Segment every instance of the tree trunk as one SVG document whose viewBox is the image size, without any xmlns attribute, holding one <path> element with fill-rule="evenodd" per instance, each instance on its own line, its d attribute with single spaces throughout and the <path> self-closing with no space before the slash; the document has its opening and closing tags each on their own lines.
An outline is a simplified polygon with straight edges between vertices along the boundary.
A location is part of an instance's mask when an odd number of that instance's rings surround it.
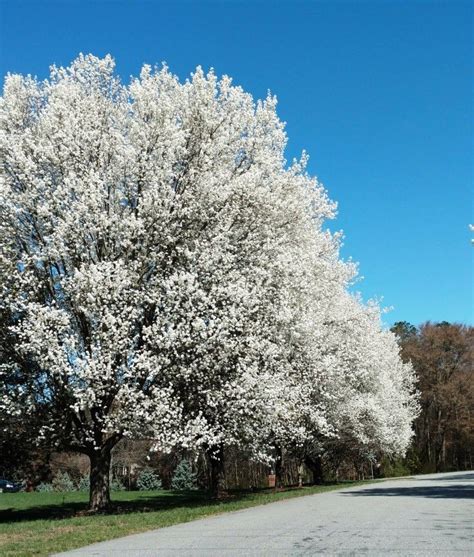
<svg viewBox="0 0 474 557">
<path fill-rule="evenodd" d="M 275 470 L 275 489 L 283 488 L 283 452 L 280 446 L 276 447 Z"/>
<path fill-rule="evenodd" d="M 321 457 L 311 457 L 307 456 L 305 459 L 305 463 L 308 468 L 312 473 L 313 479 L 313 483 L 319 485 L 324 482 L 324 477 Z"/>
<path fill-rule="evenodd" d="M 217 447 L 212 447 L 207 450 L 209 465 L 209 484 L 211 496 L 216 499 L 224 498 L 227 494 L 225 488 L 225 471 L 224 450 L 222 446 Z"/>
<path fill-rule="evenodd" d="M 110 488 L 109 483 L 111 459 L 111 450 L 108 448 L 103 448 L 93 452 L 90 456 L 90 488 L 89 509 L 94 512 L 102 512 L 110 509 Z"/>
<path fill-rule="evenodd" d="M 298 466 L 298 486 L 299 488 L 303 487 L 303 480 L 304 470 L 304 466 L 303 462 L 300 462 Z"/>
</svg>

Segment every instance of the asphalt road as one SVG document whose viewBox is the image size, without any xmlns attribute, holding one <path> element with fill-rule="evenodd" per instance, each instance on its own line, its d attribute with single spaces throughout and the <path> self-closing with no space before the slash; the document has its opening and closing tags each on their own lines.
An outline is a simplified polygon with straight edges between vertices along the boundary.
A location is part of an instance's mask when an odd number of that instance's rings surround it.
<svg viewBox="0 0 474 557">
<path fill-rule="evenodd" d="M 420 476 L 398 480 L 393 480 L 322 494 L 307 496 L 257 507 L 104 542 L 62 554 L 71 557 L 99 556 L 144 557 L 156 556 L 191 557 L 341 555 L 451 556 L 474 556 L 473 524 L 474 520 L 474 472 L 455 473 Z"/>
</svg>

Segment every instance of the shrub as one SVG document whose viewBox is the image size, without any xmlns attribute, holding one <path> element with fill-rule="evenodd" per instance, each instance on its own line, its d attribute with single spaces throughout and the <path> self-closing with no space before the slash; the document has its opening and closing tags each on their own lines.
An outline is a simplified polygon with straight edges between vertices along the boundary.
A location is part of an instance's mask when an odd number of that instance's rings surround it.
<svg viewBox="0 0 474 557">
<path fill-rule="evenodd" d="M 150 468 L 146 468 L 139 473 L 137 480 L 137 488 L 141 491 L 147 491 L 158 490 L 162 488 L 162 482 L 158 475 Z"/>
<path fill-rule="evenodd" d="M 410 470 L 406 465 L 401 459 L 391 460 L 387 459 L 386 461 L 382 463 L 383 476 L 388 478 L 389 477 L 401 477 L 405 476 L 410 475 Z"/>
<path fill-rule="evenodd" d="M 186 460 L 182 460 L 177 466 L 172 479 L 171 485 L 172 489 L 177 490 L 193 490 L 197 488 L 196 481 L 196 474 L 192 470 L 191 464 Z"/>
<path fill-rule="evenodd" d="M 38 492 L 46 493 L 47 492 L 53 492 L 53 485 L 50 483 L 41 482 L 37 487 L 36 485 L 35 491 Z"/>
<path fill-rule="evenodd" d="M 52 482 L 53 490 L 57 492 L 69 492 L 76 491 L 76 487 L 74 483 L 67 472 L 58 472 L 54 478 Z"/>
<path fill-rule="evenodd" d="M 81 491 L 89 491 L 90 487 L 90 476 L 88 475 L 82 475 L 78 483 L 78 490 Z"/>
<path fill-rule="evenodd" d="M 110 481 L 110 490 L 113 491 L 123 491 L 126 489 L 122 482 L 117 477 L 113 477 Z"/>
</svg>

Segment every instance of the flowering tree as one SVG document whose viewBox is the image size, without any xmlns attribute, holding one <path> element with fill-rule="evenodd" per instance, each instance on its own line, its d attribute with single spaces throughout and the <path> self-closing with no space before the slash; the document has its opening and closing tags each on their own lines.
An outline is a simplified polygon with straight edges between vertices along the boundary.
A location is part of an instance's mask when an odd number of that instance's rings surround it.
<svg viewBox="0 0 474 557">
<path fill-rule="evenodd" d="M 24 415 L 46 405 L 48 418 L 42 426 L 42 436 L 61 446 L 87 454 L 91 461 L 91 509 L 100 510 L 109 504 L 108 472 L 112 447 L 124 436 L 144 434 L 154 436 L 161 448 L 173 445 L 204 448 L 214 458 L 225 443 L 254 445 L 269 396 L 262 389 L 261 377 L 275 366 L 278 336 L 276 329 L 286 298 L 277 282 L 292 271 L 284 252 L 297 243 L 301 226 L 308 228 L 314 219 L 317 225 L 334 211 L 323 190 L 304 173 L 304 161 L 286 169 L 283 154 L 286 138 L 272 98 L 256 103 L 226 77 L 220 80 L 199 70 L 183 85 L 166 68 L 154 72 L 147 65 L 127 88 L 115 77 L 113 59 L 81 56 L 68 68 L 52 68 L 50 79 L 42 83 L 30 77 L 8 75 L 1 104 L 1 149 L 3 162 L 0 195 L 0 229 L 3 306 L 15 315 L 16 353 L 30 361 L 28 389 L 11 387 L 2 400 L 10 415 L 25 405 Z"/>
<path fill-rule="evenodd" d="M 395 336 L 381 326 L 379 306 L 375 303 L 364 304 L 359 297 L 348 293 L 348 287 L 355 278 L 357 269 L 353 264 L 340 262 L 338 254 L 338 238 L 328 236 L 324 254 L 315 250 L 305 250 L 312 258 L 304 258 L 304 271 L 292 275 L 295 288 L 293 302 L 299 309 L 293 313 L 295 319 L 289 326 L 279 328 L 287 336 L 280 344 L 286 348 L 288 365 L 275 371 L 274 378 L 285 373 L 285 379 L 275 394 L 277 398 L 270 407 L 268 416 L 273 429 L 275 446 L 286 450 L 301 459 L 312 470 L 315 481 L 322 480 L 321 457 L 353 454 L 370 458 L 383 454 L 404 455 L 413 435 L 412 424 L 419 411 L 414 372 L 410 364 L 402 364 Z M 290 394 L 283 396 L 289 388 Z"/>
<path fill-rule="evenodd" d="M 364 313 L 345 290 L 355 273 L 353 265 L 339 261 L 339 237 L 323 230 L 324 220 L 334 216 L 335 207 L 319 184 L 305 173 L 306 158 L 287 167 L 284 155 L 286 136 L 272 96 L 259 103 L 228 79 L 197 71 L 183 84 L 164 67 L 160 71 L 144 66 L 140 75 L 125 87 L 115 75 L 113 59 L 81 55 L 69 68 L 52 68 L 50 79 L 43 82 L 16 75 L 8 75 L 0 108 L 0 149 L 3 162 L 0 186 L 0 269 L 5 338 L 10 354 L 0 370 L 5 379 L 0 405 L 7 415 L 42 415 L 41 436 L 50 443 L 87 454 L 91 460 L 90 505 L 94 511 L 108 507 L 111 450 L 122 437 L 145 435 L 154 438 L 161 449 L 174 446 L 205 451 L 209 457 L 215 491 L 220 487 L 224 446 L 243 446 L 260 459 L 268 458 L 274 446 L 300 446 L 339 436 L 345 423 L 360 438 L 361 406 L 373 404 L 373 398 L 353 397 L 360 391 L 381 397 L 392 396 L 400 384 L 391 380 L 400 368 L 390 340 L 375 343 L 370 335 L 385 339 L 378 325 L 352 330 L 352 306 Z M 385 442 L 390 429 L 376 421 Z"/>
<path fill-rule="evenodd" d="M 340 456 L 351 455 L 355 458 L 372 459 L 382 454 L 403 455 L 408 447 L 413 434 L 412 424 L 419 411 L 414 372 L 410 364 L 401 362 L 395 336 L 381 327 L 380 318 L 380 309 L 374 301 L 366 305 L 358 298 L 341 289 L 338 296 L 333 299 L 330 316 L 318 333 L 318 343 L 322 350 L 321 365 L 315 367 L 318 376 L 324 375 L 324 405 L 326 418 L 330 426 L 330 434 L 322 437 L 319 431 L 313 429 L 313 437 L 309 436 L 305 448 L 310 466 L 316 464 L 320 456 L 325 454 L 337 460 Z M 318 390 L 316 396 L 321 397 Z"/>
<path fill-rule="evenodd" d="M 415 376 L 411 365 L 401 361 L 395 335 L 381 328 L 380 323 L 380 310 L 376 304 L 363 305 L 357 300 L 352 300 L 352 309 L 350 303 L 345 305 L 347 349 L 344 355 L 344 363 L 353 369 L 349 386 L 349 392 L 345 392 L 337 410 L 339 422 L 338 428 L 346 439 L 351 439 L 353 443 L 364 448 L 367 453 L 404 454 L 412 438 L 412 422 L 419 412 L 418 397 L 415 387 Z M 348 326 L 347 317 L 349 317 L 350 326 Z"/>
</svg>

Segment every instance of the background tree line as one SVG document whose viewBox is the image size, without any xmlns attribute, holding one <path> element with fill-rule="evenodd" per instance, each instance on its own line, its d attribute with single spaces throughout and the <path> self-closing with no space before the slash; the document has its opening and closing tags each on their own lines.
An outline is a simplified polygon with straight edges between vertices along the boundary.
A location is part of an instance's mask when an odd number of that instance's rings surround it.
<svg viewBox="0 0 474 557">
<path fill-rule="evenodd" d="M 421 394 L 421 412 L 414 424 L 415 435 L 411 446 L 402 464 L 411 472 L 435 472 L 474 469 L 474 385 L 473 364 L 474 328 L 470 326 L 445 322 L 435 323 L 428 322 L 416 327 L 406 322 L 397 322 L 392 329 L 398 336 L 402 358 L 406 361 L 411 361 L 418 378 L 418 388 Z"/>
</svg>

